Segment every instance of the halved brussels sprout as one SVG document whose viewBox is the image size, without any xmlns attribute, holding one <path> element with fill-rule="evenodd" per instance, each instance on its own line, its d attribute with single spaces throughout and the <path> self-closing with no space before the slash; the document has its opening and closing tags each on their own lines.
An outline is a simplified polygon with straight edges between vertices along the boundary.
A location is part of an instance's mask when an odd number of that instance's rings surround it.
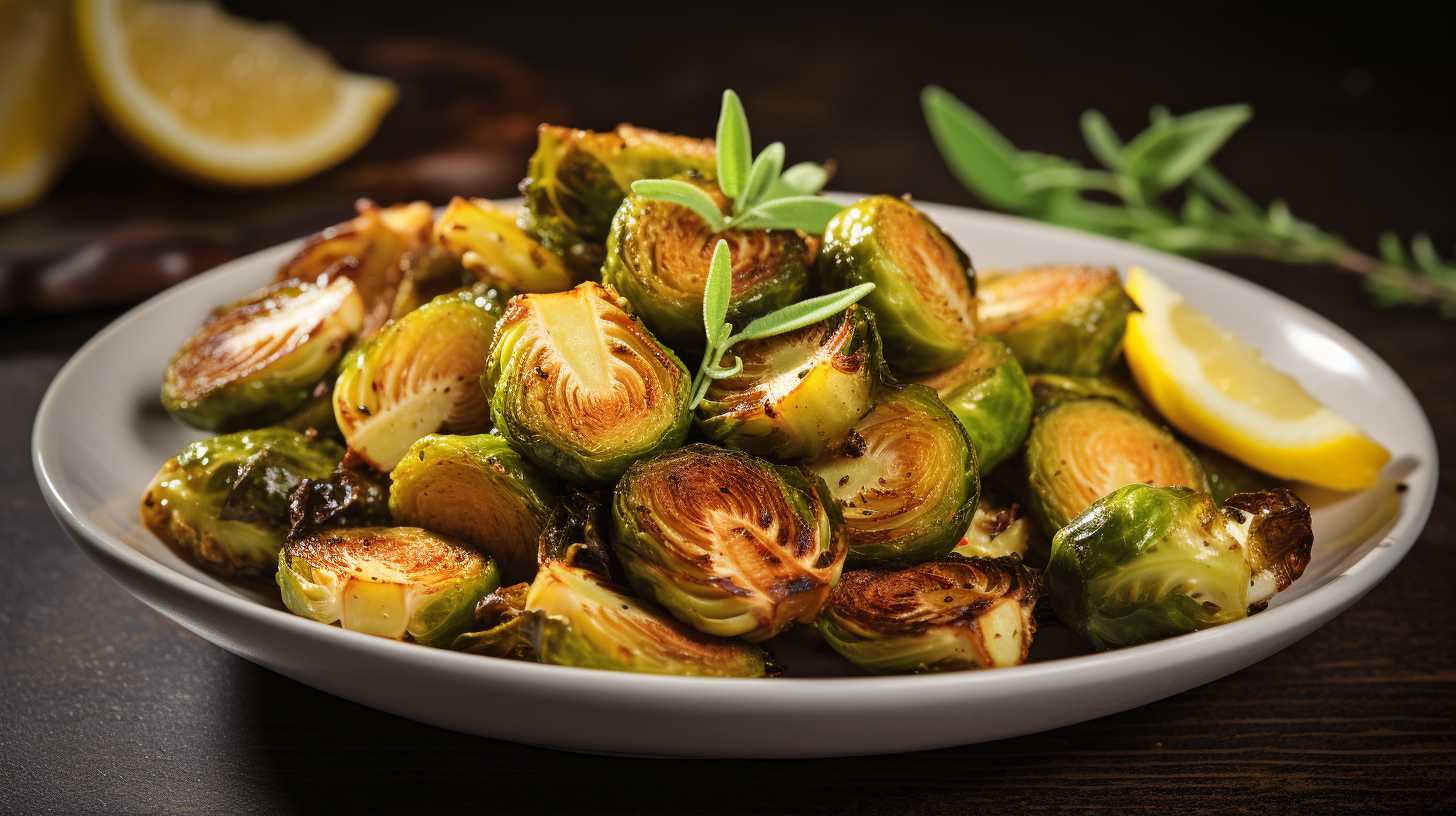
<svg viewBox="0 0 1456 816">
<path fill-rule="evenodd" d="M 846 551 L 837 513 L 817 478 L 797 468 L 776 466 L 741 452 L 696 443 L 632 465 L 615 488 L 613 510 L 616 552 L 633 588 L 665 606 L 674 616 L 702 632 L 725 637 L 740 636 L 754 642 L 766 640 L 796 622 L 812 622 L 842 570 Z"/>
<path fill-rule="evenodd" d="M 684 352 L 701 350 L 705 344 L 703 321 L 703 296 L 713 250 L 720 239 L 729 242 L 732 260 L 732 291 L 726 320 L 739 328 L 755 318 L 799 300 L 808 287 L 813 250 L 803 236 L 793 231 L 727 230 L 716 234 L 693 210 L 681 205 L 631 195 L 623 203 L 612 223 L 601 279 L 625 296 L 652 331 L 672 348 Z M 700 186 L 727 214 L 729 203 L 717 186 L 694 176 L 686 179 Z"/>
<path fill-rule="evenodd" d="M 916 381 L 933 389 L 960 420 L 976 450 L 981 471 L 988 474 L 1020 448 L 1030 427 L 1032 412 L 1032 394 L 1025 375 L 1015 357 L 1003 343 L 993 338 L 980 338 L 974 342 L 965 358 L 950 368 L 921 377 Z"/>
<path fill-rule="evenodd" d="M 971 519 L 979 493 L 979 474 L 975 452 L 959 420 L 929 388 L 917 384 L 882 391 L 874 408 L 855 425 L 845 441 L 808 465 L 823 480 L 843 515 L 850 560 L 855 563 L 912 563 L 945 555 L 955 546 Z"/>
<path fill-rule="evenodd" d="M 1002 667 L 1025 663 L 1036 627 L 1032 612 L 1039 593 L 1039 578 L 1017 558 L 967 558 L 951 555 L 897 571 L 859 570 L 846 572 L 819 617 L 818 628 L 833 649 L 856 666 L 875 673 L 927 672 Z"/>
<path fill-rule="evenodd" d="M 366 338 L 378 331 L 393 314 L 398 290 L 404 277 L 401 261 L 409 252 L 427 243 L 433 219 L 433 210 L 425 201 L 382 208 L 365 199 L 358 203 L 358 216 L 350 221 L 325 230 L 306 243 L 295 256 L 280 267 L 275 280 L 281 282 L 293 280 L 324 283 L 341 277 L 354 281 L 363 302 L 364 316 L 361 334 Z"/>
<path fill-rule="evenodd" d="M 610 484 L 635 460 L 680 444 L 688 431 L 691 380 L 685 366 L 627 311 L 627 302 L 597 283 L 585 283 L 565 293 L 520 295 L 512 299 L 491 347 L 483 381 L 491 399 L 491 412 L 499 432 L 530 460 L 560 476 L 578 482 Z"/>
<path fill-rule="evenodd" d="M 1025 560 L 1032 545 L 1035 532 L 1030 520 L 1023 515 L 1020 505 L 992 500 L 983 495 L 980 499 L 965 534 L 952 551 L 958 555 L 969 557 L 995 558 L 1015 555 Z M 1040 555 L 1045 560 L 1044 546 Z"/>
<path fill-rule="evenodd" d="M 1287 587 L 1307 566 L 1312 540 L 1308 508 L 1291 492 L 1283 490 L 1235 496 L 1221 512 L 1209 494 L 1184 488 L 1133 484 L 1116 490 L 1096 502 L 1054 536 L 1046 577 L 1048 593 L 1059 618 L 1085 636 L 1098 649 L 1115 648 L 1164 638 L 1237 620 L 1262 607 L 1274 593 Z"/>
<path fill-rule="evenodd" d="M 345 358 L 332 395 L 336 421 L 351 451 L 377 470 L 388 473 L 414 441 L 431 432 L 469 433 L 485 432 L 491 427 L 488 401 L 479 383 L 497 320 L 492 308 L 494 301 L 467 291 L 441 296 L 394 322 Z"/>
<path fill-rule="evenodd" d="M 1110 376 L 1085 377 L 1043 373 L 1028 374 L 1028 378 L 1035 409 L 1039 410 L 1062 401 L 1084 399 L 1104 399 L 1113 401 L 1128 409 L 1149 417 L 1155 416 L 1153 411 L 1132 384 Z"/>
<path fill-rule="evenodd" d="M 555 488 L 500 437 L 488 434 L 458 436 L 428 434 L 414 443 L 391 472 L 390 511 L 396 523 L 419 526 L 460 539 L 493 558 L 507 581 L 529 580 L 536 572 L 537 541 L 557 499 Z"/>
<path fill-rule="evenodd" d="M 1203 469 L 1197 458 L 1167 430 L 1110 400 L 1086 399 L 1056 403 L 1038 415 L 1028 439 L 1026 457 L 1031 506 L 1043 530 L 1050 536 L 1098 499 L 1125 485 L 1136 484 L 1186 487 L 1206 493 L 1208 486 Z"/>
<path fill-rule="evenodd" d="M 345 629 L 433 646 L 446 646 L 471 625 L 476 603 L 500 584 L 493 561 L 456 541 L 416 527 L 361 527 L 323 530 L 286 543 L 278 555 L 276 579 L 285 607 L 295 614 L 327 624 L 337 622 Z"/>
<path fill-rule="evenodd" d="M 1134 306 L 1123 290 L 1116 269 L 1078 266 L 1042 266 L 1013 271 L 988 272 L 980 278 L 979 307 L 980 330 L 984 334 L 998 336 L 1008 344 L 1026 371 L 1088 376 L 1102 374 L 1119 354 L 1127 316 Z"/>
<path fill-rule="evenodd" d="M 485 199 L 467 199 L 456 196 L 450 203 L 434 227 L 434 240 L 460 261 L 463 268 L 482 282 L 514 292 L 533 293 L 556 292 L 571 288 L 575 281 L 560 256 L 544 247 L 517 225 L 513 216 Z"/>
<path fill-rule="evenodd" d="M 748 644 L 704 635 L 679 622 L 661 610 L 636 599 L 589 570 L 558 561 L 543 564 L 524 602 L 529 614 L 539 616 L 527 625 L 535 653 L 541 662 L 578 667 L 657 674 L 733 677 L 762 677 L 767 664 L 761 649 Z"/>
<path fill-rule="evenodd" d="M 271 286 L 214 314 L 173 356 L 164 374 L 161 399 L 168 413 L 191 426 L 209 430 L 226 430 L 263 425 L 287 416 L 306 403 L 316 385 L 330 372 L 362 325 L 363 306 L 354 286 L 348 279 L 337 279 L 324 286 L 303 285 L 293 282 Z"/>
<path fill-rule="evenodd" d="M 542 124 L 538 129 L 538 147 L 529 162 L 527 178 L 520 185 L 526 204 L 520 223 L 546 247 L 564 256 L 572 267 L 590 275 L 601 265 L 603 248 L 613 217 L 635 180 L 670 177 L 689 170 L 711 175 L 716 170 L 716 152 L 712 140 L 694 139 L 620 124 L 613 132 L 601 133 Z"/>
<path fill-rule="evenodd" d="M 295 431 L 275 427 L 230 434 L 193 443 L 163 465 L 144 493 L 140 510 L 141 520 L 156 536 L 184 558 L 213 573 L 228 576 L 262 575 L 271 571 L 290 522 L 289 495 L 303 479 L 327 477 L 344 452 L 335 443 L 312 439 Z"/>
<path fill-rule="evenodd" d="M 697 410 L 698 427 L 711 439 L 779 462 L 814 457 L 844 438 L 852 427 L 871 407 L 880 379 L 879 345 L 871 315 L 862 306 L 854 305 L 825 321 L 785 334 L 735 345 L 731 352 L 743 364 L 739 374 L 712 382 Z"/>
<path fill-rule="evenodd" d="M 841 289 L 872 281 L 877 287 L 862 302 L 875 313 L 891 367 L 901 371 L 921 373 L 949 367 L 964 358 L 975 340 L 977 315 L 975 273 L 966 254 L 925 215 L 902 199 L 874 195 L 840 211 L 827 225 L 819 258 L 819 270 L 825 290 Z"/>
</svg>

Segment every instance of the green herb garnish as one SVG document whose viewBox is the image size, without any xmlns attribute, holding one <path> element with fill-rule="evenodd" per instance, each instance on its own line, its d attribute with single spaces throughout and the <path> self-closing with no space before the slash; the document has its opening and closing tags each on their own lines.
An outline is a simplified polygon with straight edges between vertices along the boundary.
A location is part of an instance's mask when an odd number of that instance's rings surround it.
<svg viewBox="0 0 1456 816">
<path fill-rule="evenodd" d="M 701 217 L 715 233 L 729 229 L 800 230 L 810 233 L 822 233 L 829 219 L 843 206 L 817 195 L 828 180 L 828 171 L 822 166 L 812 163 L 802 163 L 783 169 L 786 152 L 783 143 L 773 142 L 753 158 L 749 125 L 739 97 L 731 89 L 724 92 L 716 133 L 718 188 L 731 202 L 731 213 L 725 217 L 712 197 L 697 186 L 679 179 L 653 179 L 636 181 L 631 185 L 632 193 L 643 198 L 664 201 L 688 207 Z"/>
<path fill-rule="evenodd" d="M 1104 169 L 1091 169 L 1064 158 L 1017 149 L 985 120 L 946 91 L 933 85 L 922 92 L 922 104 L 931 133 L 946 163 L 961 182 L 988 203 L 1005 210 L 1057 224 L 1122 238 L 1178 254 L 1251 256 L 1298 264 L 1325 264 L 1363 277 L 1369 290 L 1381 304 L 1433 305 L 1448 317 L 1456 318 L 1456 261 L 1440 258 L 1427 235 L 1416 235 L 1407 249 L 1394 233 L 1381 236 L 1379 258 L 1354 249 L 1341 238 L 1294 217 L 1286 203 L 1276 200 L 1266 208 L 1258 205 L 1211 166 L 1210 159 L 1253 114 L 1248 105 L 1218 107 L 1175 117 L 1159 107 L 1152 112 L 1150 127 L 1125 144 L 1100 112 L 1087 110 L 1080 123 L 1085 142 Z M 1182 188 L 1182 208 L 1175 209 L 1160 200 Z M 1112 204 L 1089 198 L 1088 193 L 1112 199 Z"/>
</svg>

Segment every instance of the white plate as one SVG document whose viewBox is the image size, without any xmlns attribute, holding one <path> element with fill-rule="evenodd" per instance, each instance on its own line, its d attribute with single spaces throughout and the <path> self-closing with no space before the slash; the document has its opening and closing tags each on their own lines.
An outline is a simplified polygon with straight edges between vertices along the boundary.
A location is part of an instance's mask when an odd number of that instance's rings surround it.
<svg viewBox="0 0 1456 816">
<path fill-rule="evenodd" d="M 1046 262 L 1087 262 L 1145 266 L 1302 382 L 1321 399 L 1367 430 L 1394 453 L 1381 486 L 1355 495 L 1301 490 L 1314 509 L 1315 550 L 1307 573 L 1261 614 L 1215 629 L 1115 652 L 1053 659 L 1001 670 L 920 676 L 747 680 L 636 675 L 512 662 L 395 642 L 318 624 L 282 611 L 266 594 L 220 582 L 181 561 L 139 525 L 137 507 L 142 489 L 162 462 L 199 434 L 171 421 L 158 405 L 159 378 L 168 357 L 214 305 L 234 299 L 265 282 L 298 242 L 255 253 L 184 283 L 131 310 L 85 345 L 57 376 L 39 410 L 33 436 L 34 465 L 47 500 L 64 527 L 108 572 L 145 603 L 230 652 L 327 692 L 433 725 L 508 740 L 588 751 L 691 756 L 824 756 L 907 751 L 989 740 L 1054 728 L 1141 705 L 1233 673 L 1295 642 L 1358 600 L 1401 560 L 1426 522 L 1436 488 L 1437 454 L 1429 424 L 1408 388 L 1374 353 L 1338 327 L 1278 295 L 1203 265 L 1131 245 L 1015 218 L 944 206 L 922 205 L 984 268 Z"/>
</svg>

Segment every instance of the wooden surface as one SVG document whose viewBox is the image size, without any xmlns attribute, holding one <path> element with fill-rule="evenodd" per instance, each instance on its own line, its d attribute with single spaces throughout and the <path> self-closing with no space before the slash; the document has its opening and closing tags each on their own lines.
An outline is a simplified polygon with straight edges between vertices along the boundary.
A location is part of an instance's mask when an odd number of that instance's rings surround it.
<svg viewBox="0 0 1456 816">
<path fill-rule="evenodd" d="M 800 762 L 672 762 L 569 755 L 479 739 L 422 726 L 329 697 L 235 658 L 184 632 L 132 599 L 64 539 L 39 497 L 28 458 L 31 418 L 47 384 L 72 351 L 119 312 L 106 310 L 63 316 L 0 317 L 0 508 L 6 558 L 0 586 L 0 812 L 249 812 L 419 809 L 433 799 L 465 800 L 471 812 L 939 813 L 1101 810 L 1124 813 L 1451 812 L 1456 806 L 1456 483 L 1448 463 L 1428 529 L 1399 569 L 1351 610 L 1287 651 L 1233 676 L 1129 713 L 1022 739 L 907 756 Z M 1257 119 L 1227 150 L 1220 167 L 1260 199 L 1283 195 L 1299 215 L 1366 245 L 1383 229 L 1431 229 L 1443 248 L 1456 243 L 1456 200 L 1448 148 L 1456 134 L 1445 54 L 1450 20 L 1255 19 L 1212 7 L 1200 19 L 946 18 L 913 13 L 874 22 L 834 16 L 742 20 L 705 35 L 707 21 L 666 33 L 662 21 L 515 21 L 482 10 L 457 20 L 435 7 L 403 23 L 395 15 L 295 20 L 354 67 L 399 66 L 398 42 L 426 42 L 423 52 L 503 60 L 532 83 L 530 93 L 490 91 L 434 67 L 406 83 L 406 98 L 374 146 L 315 184 L 242 196 L 197 190 L 155 173 L 102 133 L 50 201 L 0 224 L 0 255 L 55 249 L 148 220 L 161 238 L 209 229 L 223 256 L 269 239 L 286 224 L 301 232 L 345 215 L 360 185 L 402 197 L 439 196 L 457 179 L 463 192 L 509 195 L 517 158 L 522 121 L 507 109 L 571 111 L 572 123 L 603 128 L 619 120 L 704 134 L 712 128 L 720 88 L 731 83 L 746 98 L 758 141 L 785 140 L 792 160 L 836 158 L 839 189 L 911 193 L 924 200 L 974 204 L 944 173 L 918 118 L 916 90 L 934 80 L 961 94 L 1021 145 L 1081 156 L 1076 116 L 1094 105 L 1130 132 L 1158 102 L 1179 110 L 1239 100 L 1254 102 Z M 1374 309 L 1356 283 L 1323 269 L 1228 261 L 1221 266 L 1308 305 L 1353 332 L 1394 366 L 1414 390 L 1434 424 L 1445 463 L 1456 459 L 1456 325 L 1423 312 Z M 436 111 L 467 123 L 475 109 L 480 132 L 442 132 Z M 425 173 L 410 156 L 456 155 Z M 645 47 L 666 36 L 654 62 Z M 288 16 L 281 3 L 259 16 Z"/>
</svg>

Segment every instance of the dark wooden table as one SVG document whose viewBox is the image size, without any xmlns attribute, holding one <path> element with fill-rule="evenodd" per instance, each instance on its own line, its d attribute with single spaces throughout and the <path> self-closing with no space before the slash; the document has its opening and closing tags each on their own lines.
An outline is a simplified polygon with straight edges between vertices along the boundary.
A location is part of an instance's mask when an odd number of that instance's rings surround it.
<svg viewBox="0 0 1456 816">
<path fill-rule="evenodd" d="M 458 735 L 361 708 L 257 668 L 182 631 L 127 595 L 68 542 L 45 509 L 29 465 L 29 427 L 45 387 L 69 354 L 119 312 L 110 308 L 65 316 L 0 316 L 0 502 L 5 558 L 0 587 L 0 812 L 245 812 L 419 809 L 436 800 L 464 800 L 473 812 L 613 812 L 1008 813 L 1079 809 L 1139 812 L 1443 811 L 1456 809 L 1456 485 L 1448 464 L 1428 529 L 1399 569 L 1354 608 L 1289 650 L 1228 678 L 1131 712 L 1031 737 L 907 756 L 800 762 L 666 762 L 564 754 Z M 353 65 L 410 75 L 401 109 L 363 155 L 315 182 L 283 191 L 236 196 L 194 189 L 137 164 L 103 132 L 48 202 L 0 223 L 0 254 L 57 250 L 144 218 L 157 235 L 206 233 L 214 257 L 249 250 L 289 223 L 296 233 L 344 216 L 357 191 L 402 197 L 450 192 L 509 195 L 527 109 L 569 112 L 574 123 L 601 128 L 621 120 L 697 133 L 711 130 L 721 87 L 732 83 L 746 98 L 759 142 L 783 138 L 795 159 L 836 157 L 839 189 L 912 193 L 925 200 L 974 204 L 945 174 L 920 123 L 915 92 L 931 80 L 953 88 L 1023 145 L 1081 156 L 1075 118 L 1094 105 L 1130 132 L 1158 102 L 1179 110 L 1239 100 L 1255 103 L 1256 122 L 1228 148 L 1220 166 L 1260 200 L 1283 195 L 1298 214 L 1367 246 L 1381 229 L 1432 230 L 1443 248 L 1456 243 L 1456 176 L 1448 154 L 1456 129 L 1446 56 L 1450 19 L 1251 18 L 1211 5 L 1200 18 L 1114 17 L 1007 19 L 985 11 L 965 20 L 912 11 L 874 22 L 830 14 L 769 19 L 747 9 L 715 30 L 708 20 L 667 29 L 668 20 L 515 21 L 486 10 L 412 9 L 410 14 L 309 15 L 294 22 Z M 1424 312 L 1374 309 L 1356 283 L 1327 270 L 1230 261 L 1224 267 L 1310 306 L 1358 335 L 1402 373 L 1431 417 L 1446 463 L 1456 458 L 1456 325 Z M 437 63 L 418 69 L 420 55 L 471 55 L 478 80 L 452 86 Z M 528 78 L 525 89 L 491 85 L 491 72 Z M 482 124 L 471 133 L 440 125 L 474 117 Z M 446 158 L 423 169 L 407 163 L 413 154 Z M 259 16 L 288 16 L 282 3 Z"/>
</svg>

